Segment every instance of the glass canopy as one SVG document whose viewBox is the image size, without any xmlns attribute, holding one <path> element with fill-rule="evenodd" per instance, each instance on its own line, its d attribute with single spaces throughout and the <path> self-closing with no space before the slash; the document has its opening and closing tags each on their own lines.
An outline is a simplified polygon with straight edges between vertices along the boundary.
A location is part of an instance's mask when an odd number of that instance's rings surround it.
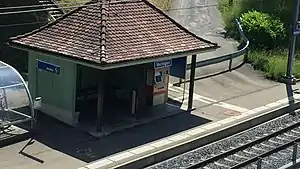
<svg viewBox="0 0 300 169">
<path fill-rule="evenodd" d="M 0 129 L 2 129 L 14 125 L 34 120 L 34 116 L 33 101 L 29 92 L 27 85 L 21 75 L 11 66 L 5 63 L 0 61 Z"/>
</svg>

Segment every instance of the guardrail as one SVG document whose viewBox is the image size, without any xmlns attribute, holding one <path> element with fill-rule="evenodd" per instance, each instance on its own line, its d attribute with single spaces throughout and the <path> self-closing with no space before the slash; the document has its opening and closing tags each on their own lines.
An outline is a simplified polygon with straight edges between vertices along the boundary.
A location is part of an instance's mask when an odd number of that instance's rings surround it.
<svg viewBox="0 0 300 169">
<path fill-rule="evenodd" d="M 239 19 L 235 19 L 234 23 L 237 27 L 239 32 L 242 39 L 245 44 L 245 46 L 241 49 L 236 52 L 224 55 L 219 57 L 213 58 L 206 60 L 197 62 L 196 64 L 196 68 L 220 63 L 229 60 L 229 71 L 233 70 L 232 69 L 232 61 L 233 59 L 243 55 L 247 53 L 248 52 L 248 48 L 250 43 L 248 39 L 245 35 L 242 27 L 239 21 Z M 187 70 L 190 70 L 191 68 L 191 64 L 188 64 L 187 66 Z"/>
<path fill-rule="evenodd" d="M 66 12 L 64 8 L 55 0 L 50 0 L 55 6 L 65 14 Z"/>
</svg>

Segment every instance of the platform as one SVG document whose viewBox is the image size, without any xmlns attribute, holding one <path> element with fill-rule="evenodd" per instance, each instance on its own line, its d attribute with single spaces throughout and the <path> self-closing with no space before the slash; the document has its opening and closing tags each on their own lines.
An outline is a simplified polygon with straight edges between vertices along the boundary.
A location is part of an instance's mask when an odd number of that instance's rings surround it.
<svg viewBox="0 0 300 169">
<path fill-rule="evenodd" d="M 211 142 L 216 141 L 224 137 L 238 132 L 247 128 L 261 123 L 284 114 L 286 112 L 290 112 L 299 107 L 300 95 L 296 93 L 293 97 L 287 98 L 253 109 L 249 110 L 228 118 L 196 127 L 190 129 L 153 142 L 118 153 L 99 160 L 84 166 L 78 169 L 95 169 L 130 168 L 143 168 L 147 166 L 183 153 L 191 150 Z M 294 102 L 295 106 L 289 106 L 290 101 Z"/>
<path fill-rule="evenodd" d="M 19 128 L 21 127 L 14 126 L 10 126 L 10 127 L 4 130 L 0 130 L 0 147 L 6 146 L 11 144 L 25 140 L 29 138 L 32 134 L 32 133 L 25 129 Z"/>
</svg>

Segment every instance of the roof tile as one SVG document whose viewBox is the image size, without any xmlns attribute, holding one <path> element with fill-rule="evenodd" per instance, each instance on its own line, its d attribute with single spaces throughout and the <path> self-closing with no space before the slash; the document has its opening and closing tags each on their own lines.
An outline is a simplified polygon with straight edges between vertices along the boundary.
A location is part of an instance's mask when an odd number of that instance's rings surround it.
<svg viewBox="0 0 300 169">
<path fill-rule="evenodd" d="M 159 57 L 180 52 L 187 52 L 191 51 L 217 47 L 217 44 L 208 41 L 196 36 L 181 26 L 165 14 L 150 3 L 145 0 L 133 0 L 129 1 L 122 1 L 115 3 L 109 5 L 106 27 L 106 54 L 107 56 L 106 63 L 113 63 L 133 60 Z M 100 63 L 100 30 L 101 22 L 99 6 L 95 2 L 91 2 L 67 14 L 56 21 L 30 33 L 16 37 L 11 39 L 11 43 L 48 51 L 94 62 Z"/>
</svg>

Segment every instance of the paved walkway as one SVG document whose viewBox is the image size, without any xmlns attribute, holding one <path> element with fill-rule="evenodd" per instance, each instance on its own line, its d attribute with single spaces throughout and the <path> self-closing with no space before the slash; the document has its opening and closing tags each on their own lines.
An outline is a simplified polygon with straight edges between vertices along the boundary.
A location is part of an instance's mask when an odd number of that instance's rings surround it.
<svg viewBox="0 0 300 169">
<path fill-rule="evenodd" d="M 191 113 L 184 113 L 173 116 L 170 118 L 158 120 L 151 123 L 130 129 L 122 132 L 118 132 L 100 139 L 96 139 L 84 133 L 50 118 L 46 116 L 39 116 L 43 123 L 40 127 L 40 134 L 35 138 L 34 143 L 26 147 L 24 151 L 26 154 L 20 154 L 19 151 L 26 145 L 28 141 L 26 141 L 6 147 L 0 148 L 0 168 L 20 169 L 29 168 L 33 169 L 46 168 L 70 169 L 78 168 L 91 162 L 125 150 L 129 149 L 167 137 L 186 130 L 192 130 L 192 128 L 210 123 L 210 124 L 219 123 L 218 121 L 241 115 L 251 109 L 265 105 L 273 106 L 277 104 L 268 104 L 286 98 L 287 92 L 285 85 L 274 83 L 273 87 L 247 94 L 247 95 L 229 99 L 230 100 L 222 100 L 214 98 L 210 98 L 196 93 L 194 95 L 194 103 L 197 109 Z M 182 94 L 183 88 L 173 86 L 170 90 L 176 91 Z M 300 87 L 299 84 L 293 87 L 295 89 Z"/>
<path fill-rule="evenodd" d="M 287 89 L 285 85 L 272 82 L 265 80 L 256 73 L 247 65 L 238 70 L 228 73 L 222 75 L 196 81 L 196 85 L 194 97 L 194 103 L 196 110 L 190 113 L 185 113 L 179 114 L 170 118 L 158 120 L 145 125 L 129 129 L 125 131 L 116 133 L 100 139 L 96 139 L 84 133 L 50 118 L 46 116 L 39 116 L 43 124 L 40 127 L 40 133 L 34 140 L 35 142 L 27 146 L 24 150 L 25 153 L 20 154 L 19 151 L 26 145 L 28 141 L 21 142 L 7 147 L 0 148 L 0 168 L 21 169 L 75 169 L 97 160 L 102 159 L 113 154 L 125 151 L 144 144 L 153 142 L 186 130 L 190 130 L 190 134 L 196 133 L 193 128 L 199 126 L 222 123 L 222 119 L 230 119 L 237 116 L 241 117 L 245 111 L 266 105 L 271 106 L 276 106 L 273 102 L 283 99 L 287 97 Z M 179 22 L 199 35 L 214 41 L 218 41 L 223 48 L 214 53 L 206 54 L 202 59 L 214 57 L 217 55 L 229 53 L 235 50 L 235 42 L 230 42 L 221 38 L 216 32 L 222 31 L 220 18 L 215 8 L 195 8 L 173 12 L 172 16 L 183 19 Z M 174 0 L 174 8 L 194 6 L 217 2 L 217 0 Z M 223 63 L 218 65 L 210 66 L 198 69 L 196 73 L 197 77 L 227 68 L 228 63 Z M 171 85 L 170 89 L 173 93 L 174 97 L 180 100 L 184 91 L 187 97 L 188 83 L 186 88 L 180 87 L 175 87 Z M 178 81 L 171 79 L 171 84 Z M 293 87 L 296 89 L 300 87 L 299 84 Z M 174 141 L 180 137 L 173 137 Z M 160 145 L 164 145 L 162 141 Z"/>
<path fill-rule="evenodd" d="M 209 133 L 239 122 L 242 120 L 259 116 L 271 110 L 276 109 L 284 105 L 289 105 L 289 101 L 286 96 L 289 90 L 285 85 L 277 84 L 274 87 L 252 93 L 242 97 L 249 98 L 246 104 L 239 102 L 240 98 L 239 97 L 229 100 L 216 100 L 199 95 L 195 93 L 194 96 L 194 102 L 205 103 L 197 108 L 191 115 L 198 118 L 210 119 L 210 122 L 194 127 L 188 129 L 179 133 L 139 146 L 118 153 L 101 159 L 101 160 L 91 163 L 80 169 L 94 169 L 94 167 L 98 169 L 107 169 L 117 164 L 123 163 L 134 160 L 138 157 L 146 156 L 159 151 L 167 150 L 172 147 L 197 138 Z M 290 93 L 293 95 L 294 101 L 299 102 L 300 96 L 296 89 Z M 182 91 L 183 89 L 179 87 L 171 87 L 171 90 L 175 90 Z M 173 124 L 179 124 L 185 121 L 182 118 L 181 121 L 173 121 Z M 208 110 L 205 112 L 201 111 L 204 107 Z M 299 84 L 293 87 L 295 89 L 300 87 Z"/>
</svg>

